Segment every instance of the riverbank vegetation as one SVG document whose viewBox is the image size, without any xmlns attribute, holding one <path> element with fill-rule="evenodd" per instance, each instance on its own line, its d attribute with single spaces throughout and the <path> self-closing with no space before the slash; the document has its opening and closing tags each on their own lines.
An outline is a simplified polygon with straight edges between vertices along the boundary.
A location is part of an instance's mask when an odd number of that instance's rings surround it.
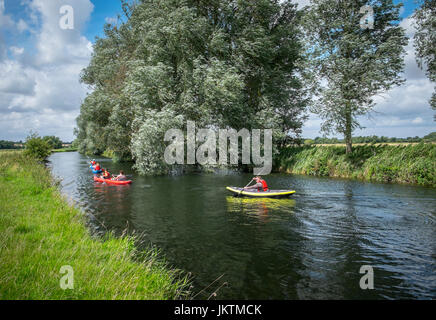
<svg viewBox="0 0 436 320">
<path fill-rule="evenodd" d="M 318 176 L 362 179 L 368 181 L 387 182 L 408 183 L 436 187 L 436 144 L 426 143 L 421 143 L 416 145 L 400 145 L 396 146 L 384 145 L 364 145 L 354 146 L 352 153 L 346 154 L 345 146 L 313 146 L 291 147 L 283 149 L 280 155 L 276 158 L 275 167 L 277 171 L 292 173 Z"/>
<path fill-rule="evenodd" d="M 153 0 L 132 2 L 123 1 L 123 14 L 116 24 L 105 24 L 104 37 L 96 39 L 90 64 L 82 71 L 81 81 L 93 90 L 82 103 L 75 132 L 79 151 L 87 154 L 108 156 L 117 161 L 134 161 L 134 166 L 140 174 L 167 174 L 173 168 L 165 162 L 163 157 L 166 146 L 164 135 L 167 130 L 176 128 L 186 133 L 187 121 L 195 121 L 197 127 L 212 130 L 220 128 L 247 129 L 273 129 L 273 153 L 278 154 L 284 146 L 301 142 L 302 127 L 310 109 L 323 120 L 321 127 L 324 134 L 343 134 L 347 153 L 352 152 L 353 132 L 358 128 L 361 117 L 371 112 L 375 106 L 376 97 L 403 83 L 405 47 L 408 43 L 406 33 L 400 22 L 401 5 L 391 0 L 360 1 L 312 0 L 309 6 L 300 10 L 291 0 L 213 1 L 174 0 Z M 370 11 L 375 15 L 377 22 L 367 16 Z M 422 40 L 430 40 L 424 31 Z"/>
<path fill-rule="evenodd" d="M 365 144 L 372 143 L 370 144 L 389 143 L 393 144 L 406 143 L 436 142 L 436 131 L 428 134 L 421 138 L 417 136 L 413 137 L 399 138 L 395 137 L 375 136 L 361 136 L 353 137 L 352 140 L 353 145 L 360 144 Z M 344 139 L 323 137 L 317 137 L 313 139 L 303 139 L 305 144 L 343 144 L 345 143 Z"/>
<path fill-rule="evenodd" d="M 52 149 L 53 154 L 54 153 L 63 152 L 74 152 L 79 150 L 77 148 L 69 147 L 68 148 L 54 149 Z"/>
<path fill-rule="evenodd" d="M 157 255 L 156 251 L 137 252 L 132 238 L 116 238 L 108 234 L 103 240 L 90 235 L 81 212 L 67 203 L 60 194 L 48 170 L 36 160 L 19 151 L 2 151 L 0 155 L 0 247 L 0 299 L 174 299 L 184 295 L 186 280 L 179 271 L 170 269 Z M 61 266 L 71 266 L 73 271 L 73 289 L 63 290 L 60 286 L 61 279 L 65 274 L 60 273 Z"/>
</svg>

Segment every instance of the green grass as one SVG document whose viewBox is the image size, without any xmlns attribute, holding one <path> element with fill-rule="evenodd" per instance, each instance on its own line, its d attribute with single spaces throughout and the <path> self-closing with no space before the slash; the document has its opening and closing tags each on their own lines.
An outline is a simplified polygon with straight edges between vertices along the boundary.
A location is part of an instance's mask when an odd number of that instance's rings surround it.
<svg viewBox="0 0 436 320">
<path fill-rule="evenodd" d="M 74 152 L 78 150 L 79 149 L 75 148 L 70 147 L 70 148 L 53 149 L 52 148 L 52 152 L 56 153 L 59 152 Z"/>
<path fill-rule="evenodd" d="M 384 182 L 407 183 L 436 187 L 436 145 L 431 143 L 420 143 L 405 145 L 370 145 L 372 144 L 354 146 L 352 154 L 346 154 L 344 146 L 314 146 L 290 147 L 282 150 L 275 162 L 275 169 L 284 172 L 309 175 L 360 179 L 370 181 Z"/>
<path fill-rule="evenodd" d="M 170 269 L 158 255 L 157 251 L 151 249 L 145 252 L 136 251 L 133 238 L 117 238 L 109 234 L 104 239 L 92 237 L 85 225 L 85 219 L 81 211 L 69 205 L 61 195 L 54 183 L 49 171 L 42 165 L 24 156 L 23 151 L 0 152 L 0 299 L 175 299 L 186 296 L 187 278 L 178 270 Z M 71 266 L 74 271 L 74 289 L 61 290 L 60 281 L 64 275 L 60 273 L 60 268 L 65 265 Z"/>
</svg>

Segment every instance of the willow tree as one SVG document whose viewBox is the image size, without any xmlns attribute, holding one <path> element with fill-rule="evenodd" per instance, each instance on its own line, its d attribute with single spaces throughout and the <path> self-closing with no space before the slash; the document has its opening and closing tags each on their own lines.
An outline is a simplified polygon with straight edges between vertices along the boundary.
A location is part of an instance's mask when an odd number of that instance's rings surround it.
<svg viewBox="0 0 436 320">
<path fill-rule="evenodd" d="M 91 86 L 94 91 L 85 99 L 77 122 L 78 126 L 77 135 L 82 151 L 95 152 L 110 149 L 124 157 L 131 156 L 139 172 L 146 174 L 169 172 L 170 167 L 163 162 L 165 146 L 164 135 L 168 128 L 185 130 L 187 121 L 195 121 L 198 128 L 273 129 L 275 134 L 274 138 L 281 143 L 291 135 L 298 136 L 301 130 L 307 98 L 301 84 L 300 65 L 303 49 L 301 42 L 300 14 L 291 0 L 202 0 L 141 0 L 125 6 L 127 20 L 118 26 L 105 26 L 105 37 L 96 41 L 93 56 L 89 65 L 82 73 L 82 81 Z"/>
<path fill-rule="evenodd" d="M 426 69 L 426 74 L 432 82 L 436 82 L 436 0 L 420 0 L 421 5 L 415 12 L 413 17 L 415 22 L 416 30 L 414 37 L 414 44 L 416 51 L 416 58 L 419 66 Z M 433 109 L 436 110 L 436 88 L 430 101 L 430 103 Z M 436 121 L 436 115 L 434 117 Z"/>
<path fill-rule="evenodd" d="M 361 128 L 358 117 L 369 113 L 375 106 L 373 97 L 403 83 L 400 74 L 404 67 L 404 46 L 408 43 L 404 31 L 399 25 L 399 12 L 401 5 L 394 5 L 392 0 L 312 0 L 306 16 L 305 25 L 310 45 L 308 49 L 314 77 L 319 85 L 319 98 L 311 110 L 316 113 L 324 120 L 320 129 L 326 134 L 337 132 L 344 135 L 347 153 L 352 152 L 352 132 L 357 128 Z"/>
</svg>

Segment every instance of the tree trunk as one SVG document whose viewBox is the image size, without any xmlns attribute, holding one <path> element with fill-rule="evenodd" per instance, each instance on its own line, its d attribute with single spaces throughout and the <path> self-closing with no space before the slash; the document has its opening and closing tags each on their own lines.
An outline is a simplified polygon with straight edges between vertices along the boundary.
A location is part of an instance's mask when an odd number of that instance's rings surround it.
<svg viewBox="0 0 436 320">
<path fill-rule="evenodd" d="M 347 154 L 352 152 L 352 125 L 351 108 L 348 106 L 347 105 L 346 116 L 345 136 L 346 150 L 346 152 Z"/>
</svg>

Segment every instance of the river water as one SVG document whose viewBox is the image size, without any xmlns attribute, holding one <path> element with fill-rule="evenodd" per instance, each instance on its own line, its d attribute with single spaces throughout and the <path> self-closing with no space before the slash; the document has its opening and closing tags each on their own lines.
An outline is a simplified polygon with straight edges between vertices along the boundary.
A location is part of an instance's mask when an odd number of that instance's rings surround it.
<svg viewBox="0 0 436 320">
<path fill-rule="evenodd" d="M 276 189 L 293 189 L 297 192 L 291 199 L 257 199 L 235 198 L 226 191 L 225 186 L 243 186 L 250 180 L 250 175 L 235 173 L 209 174 L 194 174 L 178 176 L 142 177 L 135 174 L 128 164 L 114 164 L 110 159 L 98 158 L 99 162 L 113 173 L 120 169 L 133 176 L 134 183 L 127 186 L 111 186 L 93 182 L 87 157 L 74 153 L 54 153 L 50 158 L 50 165 L 55 176 L 61 178 L 62 191 L 89 214 L 91 229 L 103 232 L 111 230 L 120 235 L 124 230 L 141 236 L 143 247 L 156 246 L 171 266 L 191 273 L 193 281 L 192 293 L 198 299 L 436 299 L 436 189 L 403 185 L 366 183 L 355 181 L 281 174 L 272 174 L 267 177 L 269 187 Z M 371 274 L 359 272 L 362 266 L 371 266 L 373 273 L 373 289 L 360 288 L 361 278 Z"/>
</svg>

